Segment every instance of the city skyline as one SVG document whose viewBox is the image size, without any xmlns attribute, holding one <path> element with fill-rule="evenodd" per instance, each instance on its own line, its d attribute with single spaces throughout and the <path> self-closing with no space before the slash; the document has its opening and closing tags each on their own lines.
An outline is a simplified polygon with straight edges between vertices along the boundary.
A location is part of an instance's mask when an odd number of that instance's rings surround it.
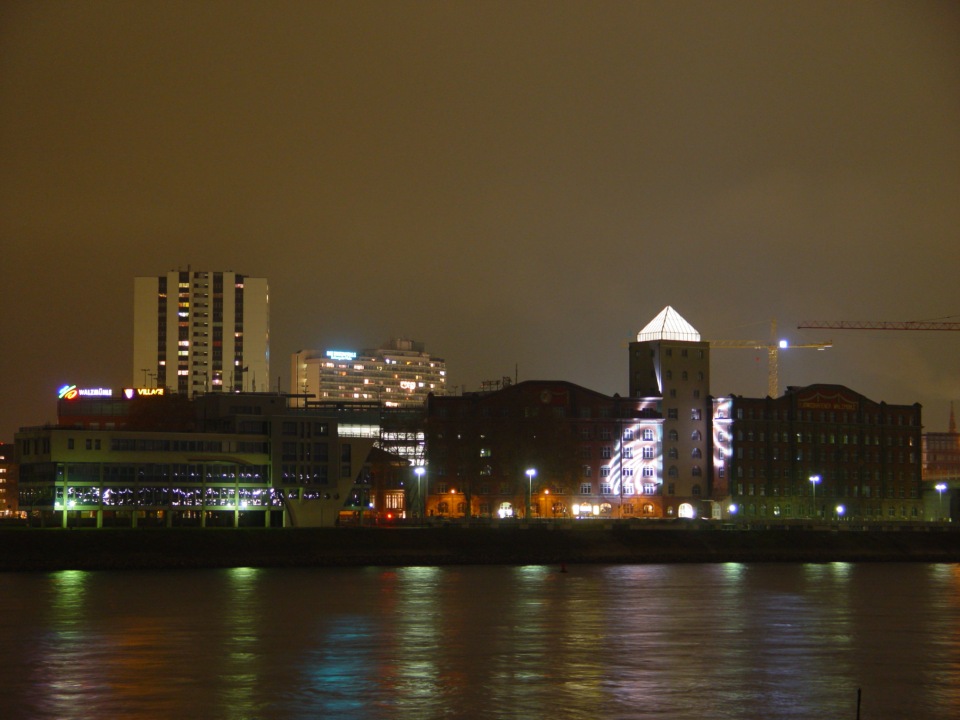
<svg viewBox="0 0 960 720">
<path fill-rule="evenodd" d="M 0 440 L 10 440 L 18 427 L 54 420 L 56 390 L 64 384 L 132 386 L 133 278 L 186 268 L 234 269 L 271 282 L 271 387 L 289 387 L 288 359 L 299 347 L 366 347 L 387 336 L 417 337 L 447 362 L 451 392 L 501 378 L 564 380 L 608 394 L 628 392 L 627 343 L 666 305 L 672 306 L 708 340 L 769 340 L 771 319 L 793 344 L 833 340 L 829 351 L 785 351 L 780 358 L 780 387 L 836 382 L 879 402 L 922 405 L 926 430 L 946 430 L 951 400 L 960 399 L 957 334 L 796 330 L 800 320 L 927 320 L 960 315 L 954 287 L 960 202 L 960 8 L 948 3 L 829 4 L 699 3 L 404 4 L 217 3 L 151 7 L 106 2 L 74 5 L 15 4 L 0 10 L 0 233 L 5 249 L 0 270 L 0 305 L 5 311 L 4 353 L 0 353 Z M 712 393 L 763 397 L 767 382 L 765 351 L 719 348 L 712 353 Z"/>
</svg>

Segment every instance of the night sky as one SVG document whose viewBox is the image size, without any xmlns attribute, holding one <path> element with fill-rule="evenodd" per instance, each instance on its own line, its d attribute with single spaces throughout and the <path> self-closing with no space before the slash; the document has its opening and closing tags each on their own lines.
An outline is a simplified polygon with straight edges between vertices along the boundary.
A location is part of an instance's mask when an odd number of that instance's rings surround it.
<svg viewBox="0 0 960 720">
<path fill-rule="evenodd" d="M 7 2 L 0 5 L 0 439 L 9 441 L 18 427 L 55 420 L 55 391 L 62 383 L 119 388 L 132 382 L 132 278 L 176 269 L 231 270 L 270 279 L 272 374 L 286 391 L 290 354 L 301 348 L 362 349 L 396 335 L 417 339 L 448 363 L 449 383 L 471 390 L 500 377 L 567 380 L 606 393 L 627 393 L 627 341 L 666 305 L 671 305 L 708 339 L 768 339 L 772 317 L 792 342 L 835 341 L 828 351 L 794 350 L 781 356 L 781 385 L 841 383 L 877 401 L 923 404 L 927 429 L 946 430 L 951 399 L 960 400 L 960 333 L 797 331 L 800 320 L 959 320 L 960 136 L 960 4 L 952 2 L 490 2 Z M 766 356 L 761 350 L 714 350 L 713 393 L 766 395 Z"/>
</svg>

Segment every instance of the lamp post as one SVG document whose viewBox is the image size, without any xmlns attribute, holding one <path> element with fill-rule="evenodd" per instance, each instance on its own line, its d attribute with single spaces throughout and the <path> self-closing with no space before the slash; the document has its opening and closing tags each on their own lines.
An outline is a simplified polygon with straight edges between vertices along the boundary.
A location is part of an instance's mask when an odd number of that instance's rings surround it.
<svg viewBox="0 0 960 720">
<path fill-rule="evenodd" d="M 938 521 L 943 521 L 942 502 L 943 492 L 947 489 L 947 485 L 944 483 L 939 483 L 934 486 L 939 493 L 938 516 Z"/>
<path fill-rule="evenodd" d="M 424 520 L 425 510 L 425 499 L 422 492 L 422 479 L 425 472 L 425 468 L 421 466 L 417 466 L 414 471 L 417 477 L 418 493 L 418 497 L 420 501 L 421 508 L 420 519 L 420 524 L 422 524 Z"/>
<path fill-rule="evenodd" d="M 532 484 L 532 480 L 536 473 L 536 469 L 531 468 L 524 471 L 528 478 L 528 492 L 526 500 L 526 519 L 529 520 L 531 516 L 531 506 Z"/>
<path fill-rule="evenodd" d="M 814 475 L 809 478 L 812 488 L 813 514 L 815 518 L 818 516 L 816 502 L 816 488 L 817 484 L 821 481 L 821 475 Z"/>
</svg>

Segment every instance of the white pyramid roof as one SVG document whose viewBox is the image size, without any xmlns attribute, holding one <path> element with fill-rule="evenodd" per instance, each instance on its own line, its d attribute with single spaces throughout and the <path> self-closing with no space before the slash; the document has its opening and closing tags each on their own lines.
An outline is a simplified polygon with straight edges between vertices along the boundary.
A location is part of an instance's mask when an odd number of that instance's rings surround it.
<svg viewBox="0 0 960 720">
<path fill-rule="evenodd" d="M 701 338 L 699 332 L 691 325 L 670 306 L 667 306 L 637 334 L 637 342 L 644 342 L 665 340 L 699 342 Z"/>
</svg>

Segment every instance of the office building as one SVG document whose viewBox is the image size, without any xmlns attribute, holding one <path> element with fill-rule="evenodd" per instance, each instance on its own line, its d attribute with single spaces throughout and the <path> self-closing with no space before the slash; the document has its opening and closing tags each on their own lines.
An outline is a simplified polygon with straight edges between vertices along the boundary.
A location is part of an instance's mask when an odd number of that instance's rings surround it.
<svg viewBox="0 0 960 720">
<path fill-rule="evenodd" d="M 428 355 L 423 343 L 400 338 L 394 338 L 379 348 L 358 351 L 340 349 L 323 351 L 303 350 L 291 356 L 291 394 L 299 397 L 299 404 L 339 402 L 374 402 L 389 408 L 423 406 L 429 393 L 440 396 L 447 393 L 445 360 Z"/>
<path fill-rule="evenodd" d="M 65 415 L 57 425 L 22 429 L 14 436 L 20 461 L 19 508 L 32 524 L 62 526 L 298 526 L 335 525 L 342 517 L 375 520 L 388 514 L 400 518 L 406 513 L 409 462 L 374 448 L 374 439 L 342 433 L 339 418 L 320 408 L 290 408 L 284 395 L 265 393 L 208 393 L 190 400 L 179 394 L 129 397 L 125 393 L 94 401 L 78 394 L 60 401 L 61 414 L 72 406 L 85 408 Z"/>
<path fill-rule="evenodd" d="M 231 271 L 217 272 L 188 270 L 171 271 L 158 277 L 136 277 L 134 285 L 134 341 L 132 386 L 164 388 L 189 397 L 208 392 L 266 391 L 270 383 L 269 352 L 269 293 L 266 279 L 248 277 Z"/>
<path fill-rule="evenodd" d="M 0 518 L 18 515 L 18 487 L 19 465 L 16 455 L 14 444 L 0 442 Z"/>
</svg>

